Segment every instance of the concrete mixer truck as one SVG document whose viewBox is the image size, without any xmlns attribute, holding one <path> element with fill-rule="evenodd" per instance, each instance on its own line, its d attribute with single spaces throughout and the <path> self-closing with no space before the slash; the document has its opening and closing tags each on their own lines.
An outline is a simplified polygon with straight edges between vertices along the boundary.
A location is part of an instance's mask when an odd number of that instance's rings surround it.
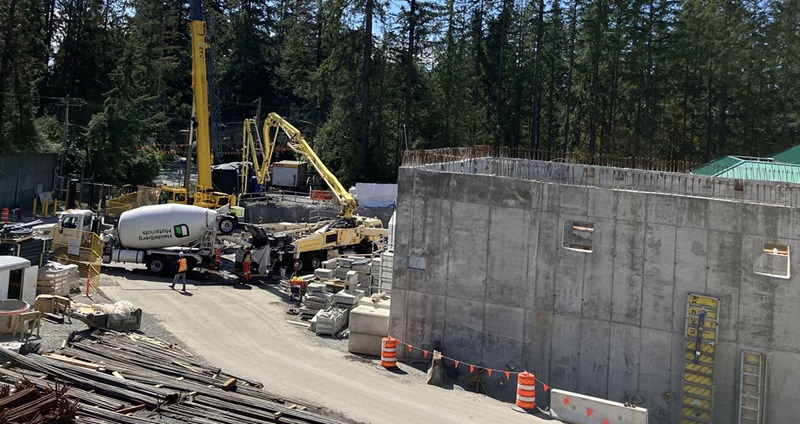
<svg viewBox="0 0 800 424">
<path fill-rule="evenodd" d="M 102 257 L 103 263 L 128 263 L 145 264 L 151 273 L 160 274 L 173 272 L 178 255 L 182 252 L 187 259 L 189 269 L 199 266 L 206 268 L 213 268 L 219 265 L 219 256 L 222 246 L 218 237 L 230 235 L 236 227 L 236 217 L 225 213 L 224 209 L 214 210 L 192 205 L 168 204 L 145 206 L 123 212 L 120 217 L 116 228 L 103 228 L 95 214 L 88 210 L 69 210 L 62 215 L 56 228 L 56 237 L 75 239 L 71 244 L 79 244 L 85 237 L 86 233 L 103 231 L 100 236 L 104 244 Z"/>
</svg>

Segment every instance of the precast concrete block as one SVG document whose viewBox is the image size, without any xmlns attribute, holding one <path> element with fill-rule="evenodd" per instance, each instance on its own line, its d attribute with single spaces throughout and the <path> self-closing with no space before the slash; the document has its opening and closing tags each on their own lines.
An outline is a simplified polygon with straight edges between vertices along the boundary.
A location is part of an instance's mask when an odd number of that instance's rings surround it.
<svg viewBox="0 0 800 424">
<path fill-rule="evenodd" d="M 706 293 L 708 245 L 708 231 L 704 230 L 688 228 L 678 228 L 676 232 L 675 267 L 675 273 L 673 295 L 673 310 L 672 331 L 683 333 L 685 325 L 686 301 L 688 293 Z"/>
<path fill-rule="evenodd" d="M 614 220 L 597 218 L 594 222 L 593 243 L 593 251 L 587 255 L 584 268 L 582 295 L 582 317 L 607 321 L 611 320 L 612 285 L 613 281 L 615 228 Z"/>
<path fill-rule="evenodd" d="M 616 322 L 639 325 L 641 323 L 643 266 L 644 262 L 644 223 L 634 222 L 617 221 L 615 232 L 615 252 L 612 297 L 613 306 L 612 311 L 612 320 Z"/>
<path fill-rule="evenodd" d="M 741 265 L 740 260 L 742 253 L 742 235 L 738 233 L 732 233 L 716 231 L 710 231 L 708 246 L 708 263 L 707 294 L 720 298 L 720 311 L 718 335 L 719 340 L 735 340 L 738 320 L 739 294 L 739 288 L 741 281 Z"/>
<path fill-rule="evenodd" d="M 659 224 L 672 226 L 676 225 L 677 221 L 678 209 L 679 204 L 677 196 L 651 193 L 646 195 L 646 222 L 653 224 Z"/>
<path fill-rule="evenodd" d="M 488 244 L 488 262 L 486 302 L 496 303 L 521 308 L 525 307 L 527 296 L 528 247 L 531 241 L 523 235 L 529 234 L 528 223 L 529 213 L 523 209 L 513 209 L 493 207 L 490 210 Z"/>
<path fill-rule="evenodd" d="M 741 232 L 742 226 L 743 204 L 738 202 L 714 199 L 709 201 L 708 217 L 709 225 L 708 230 L 735 232 Z"/>
<path fill-rule="evenodd" d="M 617 201 L 617 208 L 616 219 L 623 221 L 636 222 L 645 222 L 646 218 L 647 200 L 647 195 L 641 192 L 637 192 L 620 190 L 616 190 L 612 192 L 616 195 Z"/>
<path fill-rule="evenodd" d="M 534 296 L 526 303 L 533 306 L 536 311 L 553 311 L 555 294 L 554 290 L 555 278 L 559 255 L 558 250 L 560 239 L 558 235 L 560 231 L 558 217 L 551 213 L 539 212 L 538 239 L 536 254 L 535 290 L 528 293 Z"/>
<path fill-rule="evenodd" d="M 609 363 L 610 323 L 585 318 L 581 320 L 580 357 L 578 364 L 578 392 L 603 398 L 608 397 L 608 379 Z"/>
<path fill-rule="evenodd" d="M 588 203 L 588 209 L 587 214 L 591 220 L 599 218 L 603 218 L 610 219 L 615 218 L 616 212 L 616 196 L 613 191 L 606 189 L 587 187 Z"/>
<path fill-rule="evenodd" d="M 383 336 L 379 336 L 370 334 L 363 334 L 354 332 L 351 330 L 348 337 L 348 351 L 352 353 L 379 357 L 381 354 L 381 348 Z M 401 352 L 398 356 L 402 354 Z"/>
<path fill-rule="evenodd" d="M 560 387 L 571 390 L 577 390 L 579 357 L 580 347 L 580 318 L 572 316 L 561 315 L 557 314 L 553 330 L 553 334 L 550 370 L 550 385 L 554 387 Z"/>
<path fill-rule="evenodd" d="M 487 275 L 487 256 L 489 220 L 489 210 L 485 206 L 474 204 L 454 202 L 452 206 L 452 218 L 449 250 L 448 255 L 448 270 L 447 293 L 448 297 L 481 301 L 485 299 Z"/>
<path fill-rule="evenodd" d="M 640 335 L 641 327 L 611 322 L 611 336 L 609 365 L 608 399 L 615 401 L 624 402 L 627 396 L 639 391 L 640 351 L 641 346 Z"/>
<path fill-rule="evenodd" d="M 766 413 L 764 423 L 795 423 L 800 415 L 800 404 L 797 400 L 797 395 L 800 391 L 800 369 L 797 365 L 800 361 L 800 353 L 776 350 L 767 356 L 767 367 L 773 371 L 768 373 L 767 380 L 768 393 L 766 397 L 765 408 Z"/>
<path fill-rule="evenodd" d="M 642 296 L 642 326 L 646 328 L 653 328 L 668 331 L 672 330 L 673 310 L 673 295 L 675 271 L 676 227 L 669 225 L 647 224 L 645 238 L 644 273 Z"/>
<path fill-rule="evenodd" d="M 599 424 L 604 422 L 612 422 L 616 424 L 648 424 L 648 410 L 644 408 L 626 406 L 622 403 L 585 395 L 581 393 L 572 392 L 560 389 L 551 389 L 551 409 L 553 417 L 563 422 L 575 424 Z"/>
<path fill-rule="evenodd" d="M 367 306 L 358 306 L 349 312 L 349 328 L 351 333 L 355 332 L 363 334 L 369 334 L 377 336 L 387 336 L 389 333 L 389 319 L 390 317 L 389 310 L 381 308 L 375 308 Z"/>
<path fill-rule="evenodd" d="M 565 185 L 560 188 L 559 214 L 570 215 L 587 216 L 588 214 L 589 201 L 588 188 L 579 186 L 573 186 Z"/>
<path fill-rule="evenodd" d="M 676 206 L 674 211 L 677 219 L 677 226 L 683 228 L 687 228 L 708 229 L 709 225 L 709 205 L 713 200 L 702 198 L 676 196 Z"/>
</svg>

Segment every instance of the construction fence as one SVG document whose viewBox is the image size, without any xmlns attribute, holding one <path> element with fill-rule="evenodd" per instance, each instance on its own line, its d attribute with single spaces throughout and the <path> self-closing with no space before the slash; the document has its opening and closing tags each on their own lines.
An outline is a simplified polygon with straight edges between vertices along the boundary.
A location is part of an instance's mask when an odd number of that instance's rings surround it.
<svg viewBox="0 0 800 424">
<path fill-rule="evenodd" d="M 101 266 L 102 262 L 103 244 L 100 238 L 97 234 L 89 232 L 84 232 L 79 236 L 78 230 L 60 228 L 59 233 L 54 234 L 52 247 L 54 260 L 60 263 L 68 265 L 74 264 L 78 266 L 79 274 L 83 281 L 87 281 L 94 293 L 99 290 Z"/>
</svg>

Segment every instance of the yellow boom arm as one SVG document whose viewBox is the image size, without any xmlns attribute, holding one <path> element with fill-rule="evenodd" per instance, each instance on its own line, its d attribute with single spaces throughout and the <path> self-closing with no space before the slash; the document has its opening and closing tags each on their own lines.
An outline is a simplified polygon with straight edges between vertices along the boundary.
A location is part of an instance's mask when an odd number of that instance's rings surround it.
<svg viewBox="0 0 800 424">
<path fill-rule="evenodd" d="M 206 29 L 199 0 L 191 0 L 190 7 L 190 25 L 192 48 L 192 86 L 194 95 L 195 107 L 196 129 L 197 167 L 198 171 L 197 192 L 201 192 L 212 189 L 211 170 L 210 131 L 210 114 L 209 109 L 206 52 L 208 46 L 205 40 Z"/>
<path fill-rule="evenodd" d="M 313 166 L 337 198 L 342 206 L 342 210 L 340 214 L 343 218 L 352 218 L 357 205 L 356 201 L 342 185 L 338 179 L 330 171 L 311 148 L 304 138 L 299 130 L 275 113 L 270 113 L 265 121 L 263 129 L 264 137 L 269 137 L 270 131 L 273 127 L 282 130 L 289 138 L 288 146 Z M 278 133 L 276 130 L 270 145 L 274 147 Z"/>
<path fill-rule="evenodd" d="M 269 171 L 269 167 L 274 149 L 275 141 L 274 137 L 271 142 L 264 143 L 264 141 L 258 133 L 255 119 L 245 119 L 243 125 L 243 179 L 248 176 L 249 164 L 252 160 L 253 166 L 253 170 L 259 184 L 263 185 L 265 182 L 270 180 Z M 268 134 L 264 136 L 268 137 Z"/>
</svg>

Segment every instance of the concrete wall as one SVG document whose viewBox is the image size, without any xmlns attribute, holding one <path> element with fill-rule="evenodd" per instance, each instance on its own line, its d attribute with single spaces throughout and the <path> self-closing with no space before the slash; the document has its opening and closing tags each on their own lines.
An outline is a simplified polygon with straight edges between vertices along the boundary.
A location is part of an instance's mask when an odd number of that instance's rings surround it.
<svg viewBox="0 0 800 424">
<path fill-rule="evenodd" d="M 52 191 L 57 159 L 57 154 L 38 154 L 36 155 L 16 155 L 0 156 L 0 208 L 10 208 L 22 206 L 26 214 L 30 213 L 37 185 L 41 184 L 42 191 L 47 192 Z"/>
<path fill-rule="evenodd" d="M 740 351 L 744 349 L 765 353 L 768 368 L 767 423 L 795 422 L 800 414 L 800 402 L 793 401 L 800 389 L 800 270 L 796 259 L 800 250 L 800 212 L 794 208 L 715 199 L 582 186 L 417 168 L 401 168 L 399 182 L 391 334 L 403 341 L 429 350 L 439 340 L 447 356 L 484 367 L 527 369 L 552 386 L 617 401 L 642 398 L 642 406 L 669 414 L 663 422 L 679 422 L 687 293 L 693 292 L 721 298 L 719 338 L 716 357 L 714 423 L 733 423 L 736 416 Z M 766 243 L 790 245 L 791 277 L 785 280 L 757 274 L 752 270 Z M 563 248 L 564 222 L 573 220 L 594 223 L 592 253 Z M 495 396 L 512 399 L 514 386 L 501 384 L 505 376 L 498 373 L 484 381 Z"/>
</svg>

